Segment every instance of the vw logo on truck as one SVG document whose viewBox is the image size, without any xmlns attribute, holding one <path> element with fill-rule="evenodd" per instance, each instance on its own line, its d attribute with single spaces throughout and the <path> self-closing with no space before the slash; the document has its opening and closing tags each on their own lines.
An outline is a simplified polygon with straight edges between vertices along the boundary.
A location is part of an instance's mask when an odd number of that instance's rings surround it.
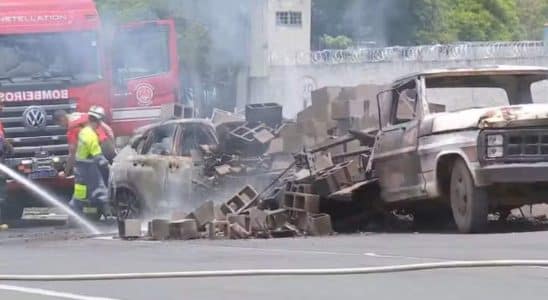
<svg viewBox="0 0 548 300">
<path fill-rule="evenodd" d="M 47 122 L 47 115 L 45 111 L 45 110 L 40 107 L 36 106 L 29 106 L 23 113 L 23 120 L 26 127 L 36 129 L 45 127 Z"/>
</svg>

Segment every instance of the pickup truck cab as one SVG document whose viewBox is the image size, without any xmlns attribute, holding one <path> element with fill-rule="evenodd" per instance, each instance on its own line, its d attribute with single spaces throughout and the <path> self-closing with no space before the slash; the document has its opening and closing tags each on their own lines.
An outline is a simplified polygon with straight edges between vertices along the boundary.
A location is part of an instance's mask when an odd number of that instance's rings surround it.
<svg viewBox="0 0 548 300">
<path fill-rule="evenodd" d="M 539 67 L 496 66 L 483 68 L 434 70 L 410 75 L 395 81 L 388 90 L 381 92 L 378 97 L 380 131 L 374 149 L 373 164 L 381 189 L 381 198 L 388 206 L 410 209 L 418 219 L 425 216 L 425 211 L 435 214 L 443 214 L 438 208 L 450 207 L 458 230 L 464 233 L 481 232 L 486 228 L 489 213 L 499 213 L 502 218 L 507 217 L 511 209 L 527 204 L 548 202 L 548 103 L 548 69 Z"/>
</svg>

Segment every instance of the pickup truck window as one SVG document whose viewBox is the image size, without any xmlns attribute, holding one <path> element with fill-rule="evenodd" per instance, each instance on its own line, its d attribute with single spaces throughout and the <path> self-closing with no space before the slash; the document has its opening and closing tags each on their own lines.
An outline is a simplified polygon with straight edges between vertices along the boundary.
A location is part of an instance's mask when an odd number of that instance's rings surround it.
<svg viewBox="0 0 548 300">
<path fill-rule="evenodd" d="M 534 103 L 548 103 L 548 79 L 544 80 L 533 83 L 531 87 L 532 97 Z"/>
<path fill-rule="evenodd" d="M 478 108 L 509 105 L 508 97 L 505 91 L 501 88 L 486 88 L 464 87 L 458 88 L 448 87 L 446 88 L 426 88 L 426 95 L 431 112 L 439 112 L 443 111 L 450 112 L 474 108 Z"/>
<path fill-rule="evenodd" d="M 417 101 L 417 91 L 416 86 L 414 81 L 412 81 L 399 88 L 393 91 L 393 95 L 396 99 L 396 111 L 392 123 L 397 124 L 403 123 L 411 121 L 414 117 L 415 110 Z"/>
</svg>

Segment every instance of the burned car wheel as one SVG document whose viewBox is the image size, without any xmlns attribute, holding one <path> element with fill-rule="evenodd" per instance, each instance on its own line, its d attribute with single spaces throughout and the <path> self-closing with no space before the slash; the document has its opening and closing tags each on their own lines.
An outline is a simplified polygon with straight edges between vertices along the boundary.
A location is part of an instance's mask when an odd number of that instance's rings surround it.
<svg viewBox="0 0 548 300">
<path fill-rule="evenodd" d="M 476 187 L 466 164 L 462 159 L 457 159 L 454 164 L 452 170 L 450 188 L 450 200 L 455 222 L 460 232 L 465 233 L 473 233 L 482 232 L 486 227 L 488 219 L 488 205 L 486 193 L 484 189 Z"/>
<path fill-rule="evenodd" d="M 114 197 L 114 207 L 116 211 L 116 214 L 119 220 L 138 218 L 142 215 L 141 205 L 139 200 L 133 192 L 128 189 L 123 188 L 116 190 Z"/>
</svg>

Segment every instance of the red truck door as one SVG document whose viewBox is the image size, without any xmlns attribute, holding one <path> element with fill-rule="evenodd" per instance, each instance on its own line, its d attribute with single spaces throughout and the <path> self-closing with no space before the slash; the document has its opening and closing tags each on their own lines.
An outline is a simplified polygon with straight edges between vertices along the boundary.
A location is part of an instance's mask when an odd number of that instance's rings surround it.
<svg viewBox="0 0 548 300">
<path fill-rule="evenodd" d="M 161 105 L 177 102 L 179 95 L 179 61 L 177 51 L 177 36 L 173 20 L 159 20 L 128 24 L 119 29 L 114 35 L 112 64 L 113 94 L 111 108 L 112 126 L 116 136 L 131 136 L 134 129 L 158 120 L 161 110 Z"/>
</svg>

